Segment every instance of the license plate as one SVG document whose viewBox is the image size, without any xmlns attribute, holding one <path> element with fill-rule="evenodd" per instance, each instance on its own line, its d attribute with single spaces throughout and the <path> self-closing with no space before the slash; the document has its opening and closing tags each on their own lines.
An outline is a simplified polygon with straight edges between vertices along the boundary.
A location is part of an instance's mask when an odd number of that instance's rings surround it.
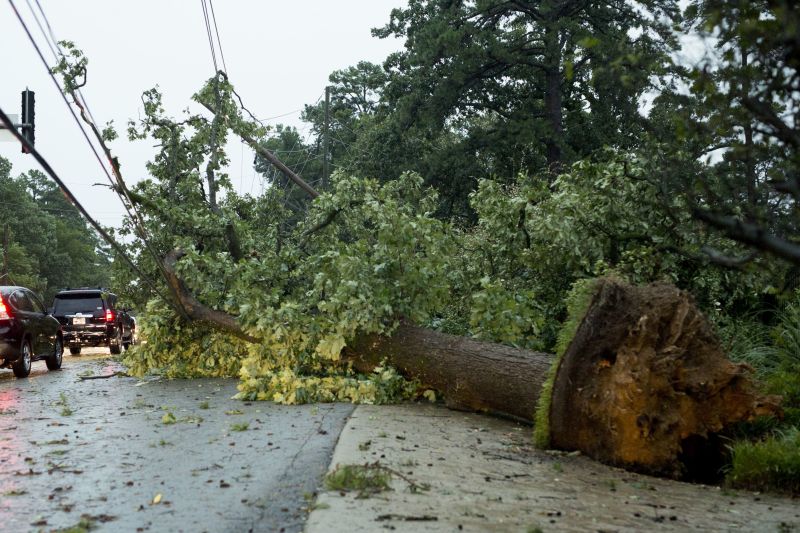
<svg viewBox="0 0 800 533">
<path fill-rule="evenodd" d="M 72 320 L 72 324 L 75 325 L 85 325 L 85 318 L 83 317 L 74 317 Z"/>
</svg>

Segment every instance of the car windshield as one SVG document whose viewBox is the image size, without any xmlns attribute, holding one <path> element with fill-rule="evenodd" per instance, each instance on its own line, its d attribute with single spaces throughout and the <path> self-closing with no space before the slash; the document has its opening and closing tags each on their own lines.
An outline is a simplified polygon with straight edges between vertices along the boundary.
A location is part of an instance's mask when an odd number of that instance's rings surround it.
<svg viewBox="0 0 800 533">
<path fill-rule="evenodd" d="M 63 315 L 77 313 L 94 313 L 99 310 L 103 311 L 103 303 L 101 298 L 88 295 L 60 295 L 55 298 L 54 315 Z"/>
</svg>

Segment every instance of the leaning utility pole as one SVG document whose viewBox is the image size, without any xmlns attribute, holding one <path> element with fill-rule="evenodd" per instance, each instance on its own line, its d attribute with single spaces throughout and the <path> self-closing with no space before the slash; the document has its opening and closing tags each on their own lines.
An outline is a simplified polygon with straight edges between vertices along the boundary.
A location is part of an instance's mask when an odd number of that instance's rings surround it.
<svg viewBox="0 0 800 533">
<path fill-rule="evenodd" d="M 8 252 L 10 237 L 9 232 L 10 232 L 8 224 L 5 224 L 4 228 L 3 237 L 3 264 L 2 275 L 0 275 L 0 285 L 8 284 L 9 275 L 8 258 Z"/>
<path fill-rule="evenodd" d="M 325 112 L 323 136 L 323 163 L 322 190 L 326 190 L 328 186 L 329 174 L 329 132 L 330 110 L 330 87 L 326 85 L 325 92 Z"/>
</svg>

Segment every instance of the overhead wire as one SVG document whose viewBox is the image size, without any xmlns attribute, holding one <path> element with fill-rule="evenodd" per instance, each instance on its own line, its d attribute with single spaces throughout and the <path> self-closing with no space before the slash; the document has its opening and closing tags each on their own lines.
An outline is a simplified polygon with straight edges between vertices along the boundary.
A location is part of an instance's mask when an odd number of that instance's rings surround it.
<svg viewBox="0 0 800 533">
<path fill-rule="evenodd" d="M 114 180 L 86 130 L 85 126 L 69 102 L 61 86 L 55 76 L 52 72 L 39 46 L 33 36 L 24 20 L 14 4 L 13 0 L 8 0 L 30 41 L 48 72 L 61 97 L 82 134 L 112 187 L 113 189 Z M 133 221 L 133 215 L 128 205 L 123 200 L 122 205 Z M 117 191 L 118 196 L 121 194 Z"/>
<path fill-rule="evenodd" d="M 219 71 L 217 62 L 215 49 L 213 41 L 209 19 L 208 12 L 205 0 L 201 0 L 202 7 L 204 20 L 208 39 L 215 73 Z"/>
<path fill-rule="evenodd" d="M 129 256 L 125 250 L 87 211 L 40 153 L 17 129 L 0 106 L 0 120 L 4 125 L 30 153 L 48 175 L 54 180 L 70 203 L 72 203 L 106 242 L 110 244 L 115 250 L 129 265 L 151 289 L 158 296 L 167 301 L 149 277 L 145 275 Z"/>
<path fill-rule="evenodd" d="M 8 0 L 11 7 L 52 80 L 71 115 L 75 121 L 112 187 L 121 201 L 123 207 L 133 223 L 140 237 L 152 256 L 165 281 L 169 284 L 169 279 L 163 265 L 148 240 L 142 219 L 126 191 L 121 176 L 118 176 L 119 188 L 114 187 L 114 180 L 86 130 L 84 125 L 69 102 L 64 91 L 49 66 L 39 46 L 16 6 L 13 0 Z M 76 91 L 80 96 L 81 102 L 76 101 L 77 105 L 84 106 L 92 126 L 96 127 L 96 123 L 93 118 L 79 87 Z M 44 12 L 37 0 L 37 4 L 50 32 L 50 38 L 55 40 L 55 36 Z M 50 42 L 28 0 L 26 1 L 34 16 L 48 43 Z M 165 300 L 173 305 L 181 314 L 185 314 L 185 310 L 177 308 L 181 305 L 177 301 Z M 111 159 L 111 154 L 106 150 L 106 157 L 116 175 L 116 170 Z M 63 52 L 57 42 L 53 45 L 63 56 Z M 148 285 L 153 283 L 148 277 Z M 123 197 L 123 192 L 127 201 Z M 137 273 L 142 272 L 137 269 Z"/>
<path fill-rule="evenodd" d="M 215 32 L 217 38 L 217 42 L 224 71 L 227 73 L 228 71 L 226 64 L 222 46 L 217 25 L 216 18 L 215 14 L 212 0 L 208 0 Z"/>
</svg>

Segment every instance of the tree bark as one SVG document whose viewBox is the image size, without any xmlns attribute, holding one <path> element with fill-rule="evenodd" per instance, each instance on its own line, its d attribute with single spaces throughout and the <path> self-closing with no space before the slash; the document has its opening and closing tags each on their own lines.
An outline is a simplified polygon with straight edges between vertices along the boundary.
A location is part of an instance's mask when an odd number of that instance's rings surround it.
<svg viewBox="0 0 800 533">
<path fill-rule="evenodd" d="M 448 406 L 455 409 L 485 412 L 532 423 L 540 390 L 554 359 L 552 355 L 441 333 L 402 322 L 391 337 L 372 335 L 359 338 L 347 348 L 344 355 L 360 372 L 369 373 L 385 359 L 403 375 L 419 380 L 424 386 L 442 393 Z"/>
<path fill-rule="evenodd" d="M 545 68 L 545 93 L 544 97 L 545 115 L 550 128 L 549 137 L 545 140 L 548 169 L 554 175 L 559 172 L 562 161 L 563 128 L 562 105 L 562 87 L 563 75 L 561 71 L 562 56 L 560 44 L 560 33 L 555 21 L 551 21 L 546 29 L 544 38 L 546 51 Z"/>
<path fill-rule="evenodd" d="M 173 292 L 176 296 L 184 312 L 189 319 L 204 322 L 217 329 L 253 343 L 258 343 L 259 339 L 248 334 L 243 330 L 234 316 L 208 307 L 197 300 L 178 276 L 176 270 L 176 264 L 184 254 L 181 250 L 177 249 L 168 253 L 163 262 L 163 266 L 167 274 L 167 280 Z"/>
</svg>

